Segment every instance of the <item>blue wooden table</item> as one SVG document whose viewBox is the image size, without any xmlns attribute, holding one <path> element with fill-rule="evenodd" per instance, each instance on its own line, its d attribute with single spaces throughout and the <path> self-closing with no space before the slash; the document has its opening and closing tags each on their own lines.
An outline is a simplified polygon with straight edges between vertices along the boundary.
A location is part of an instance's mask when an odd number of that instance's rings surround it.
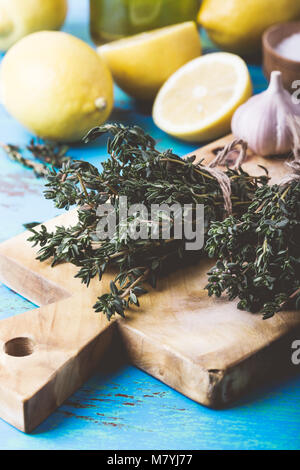
<svg viewBox="0 0 300 470">
<path fill-rule="evenodd" d="M 300 368 L 296 376 L 260 389 L 247 397 L 230 409 L 219 411 L 209 410 L 190 400 L 143 372 L 131 366 L 127 366 L 108 376 L 98 372 L 76 393 L 30 435 L 23 434 L 0 419 L 0 449 L 202 449 L 300 449 Z M 1 152 L 0 161 L 0 242 L 24 230 L 23 224 L 32 221 L 44 221 L 60 213 L 42 196 L 43 181 L 35 178 L 31 172 L 12 162 Z M 116 89 L 115 108 L 111 119 L 126 124 L 139 124 L 157 139 L 161 148 L 171 148 L 181 156 L 193 150 L 197 147 L 171 138 L 155 127 L 149 111 L 140 108 L 120 90 Z M 90 42 L 88 27 L 88 1 L 69 0 L 70 10 L 64 30 Z M 31 136 L 0 107 L 0 141 L 25 146 Z M 0 319 L 34 308 L 30 302 L 0 284 Z M 73 147 L 69 152 L 74 158 L 86 159 L 97 165 L 105 158 L 105 141 L 93 145 Z M 256 93 L 264 89 L 266 84 L 259 66 L 249 66 Z M 204 39 L 205 48 L 211 50 L 211 45 Z"/>
</svg>

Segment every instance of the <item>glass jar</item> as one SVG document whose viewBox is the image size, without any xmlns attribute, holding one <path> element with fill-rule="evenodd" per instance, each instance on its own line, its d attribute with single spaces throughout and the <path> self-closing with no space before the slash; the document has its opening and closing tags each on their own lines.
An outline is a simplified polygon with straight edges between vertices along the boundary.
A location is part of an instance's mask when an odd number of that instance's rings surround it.
<svg viewBox="0 0 300 470">
<path fill-rule="evenodd" d="M 91 35 L 95 43 L 100 44 L 145 31 L 173 24 L 196 19 L 201 1 L 197 0 L 90 0 L 90 25 Z"/>
</svg>

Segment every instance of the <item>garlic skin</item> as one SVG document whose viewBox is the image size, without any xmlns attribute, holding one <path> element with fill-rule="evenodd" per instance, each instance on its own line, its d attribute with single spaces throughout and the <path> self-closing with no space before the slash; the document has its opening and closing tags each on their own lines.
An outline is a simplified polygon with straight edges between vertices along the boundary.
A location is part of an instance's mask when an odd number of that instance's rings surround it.
<svg viewBox="0 0 300 470">
<path fill-rule="evenodd" d="M 300 114 L 300 104 L 293 103 L 292 96 L 283 87 L 281 71 L 273 71 L 271 75 L 270 82 L 268 89 L 260 94 L 256 95 L 251 98 L 237 109 L 232 119 L 232 131 L 235 137 L 246 141 L 251 149 L 258 155 L 265 156 L 277 155 L 289 153 L 293 149 L 295 141 L 291 128 L 299 122 Z"/>
</svg>

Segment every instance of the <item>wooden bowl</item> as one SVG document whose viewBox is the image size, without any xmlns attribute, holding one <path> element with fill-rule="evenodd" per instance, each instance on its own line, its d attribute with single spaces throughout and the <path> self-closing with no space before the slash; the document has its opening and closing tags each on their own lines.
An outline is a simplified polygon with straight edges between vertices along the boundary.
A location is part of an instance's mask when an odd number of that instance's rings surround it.
<svg viewBox="0 0 300 470">
<path fill-rule="evenodd" d="M 286 58 L 279 54 L 275 49 L 276 47 L 282 40 L 295 33 L 300 33 L 300 22 L 289 22 L 285 23 L 281 23 L 271 27 L 266 30 L 263 36 L 263 63 L 264 73 L 268 80 L 269 80 L 272 71 L 277 70 L 282 72 L 283 83 L 285 88 L 291 93 L 295 92 L 296 86 L 292 87 L 293 82 L 300 79 L 300 59 L 297 61 Z"/>
</svg>

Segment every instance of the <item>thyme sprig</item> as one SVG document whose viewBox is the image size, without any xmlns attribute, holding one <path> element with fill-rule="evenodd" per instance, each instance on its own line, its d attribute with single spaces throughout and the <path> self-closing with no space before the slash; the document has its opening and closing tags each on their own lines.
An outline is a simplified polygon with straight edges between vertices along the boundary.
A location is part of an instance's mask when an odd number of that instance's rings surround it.
<svg viewBox="0 0 300 470">
<path fill-rule="evenodd" d="M 46 164 L 57 168 L 61 168 L 63 164 L 69 162 L 71 157 L 66 155 L 69 149 L 67 145 L 54 142 L 46 141 L 45 142 L 39 139 L 31 139 L 30 143 L 26 147 L 31 153 L 34 158 L 45 163 Z"/>
<path fill-rule="evenodd" d="M 11 144 L 6 144 L 0 143 L 1 148 L 6 152 L 10 159 L 20 164 L 24 167 L 33 170 L 35 175 L 38 177 L 46 177 L 48 173 L 48 167 L 43 163 L 26 158 L 23 156 L 19 147 Z"/>
<path fill-rule="evenodd" d="M 149 233 L 154 221 L 148 220 L 149 230 L 147 239 L 134 239 L 123 236 L 123 226 L 119 216 L 119 196 L 127 196 L 128 206 L 140 202 L 150 209 L 151 204 L 193 204 L 200 203 L 204 205 L 205 218 L 204 229 L 206 234 L 213 221 L 225 219 L 226 214 L 222 190 L 218 182 L 206 168 L 202 161 L 195 163 L 195 157 L 189 157 L 184 160 L 169 150 L 162 152 L 156 148 L 154 139 L 137 126 L 127 127 L 120 124 L 108 124 L 89 131 L 85 141 L 89 142 L 105 134 L 109 134 L 107 142 L 108 158 L 102 165 L 101 171 L 92 164 L 82 161 L 67 161 L 59 171 L 51 170 L 46 186 L 45 197 L 53 200 L 56 207 L 68 209 L 72 206 L 77 206 L 78 223 L 69 227 L 58 227 L 51 233 L 42 225 L 39 230 L 32 228 L 32 235 L 29 240 L 40 246 L 38 258 L 41 262 L 52 257 L 52 266 L 65 261 L 72 263 L 78 267 L 77 277 L 88 286 L 91 280 L 97 276 L 100 280 L 110 266 L 117 268 L 117 274 L 110 284 L 110 292 L 98 297 L 94 307 L 97 312 L 102 311 L 109 319 L 116 314 L 123 316 L 130 304 L 139 305 L 138 297 L 146 292 L 146 283 L 155 288 L 158 278 L 163 274 L 192 262 L 197 262 L 204 254 L 204 250 L 186 251 L 186 238 L 178 239 L 173 238 L 174 226 L 174 217 L 169 218 L 171 229 L 169 238 L 152 240 Z M 236 170 L 227 169 L 226 173 L 231 180 L 233 214 L 240 216 L 251 202 L 257 188 L 267 183 L 268 176 L 252 177 L 240 168 Z M 97 215 L 97 207 L 109 201 L 113 206 L 117 215 L 117 226 L 115 232 L 111 238 L 99 241 L 95 235 L 97 224 L 107 216 Z M 140 214 L 135 214 L 127 218 L 125 225 L 139 223 Z M 164 227 L 164 218 L 159 218 L 159 232 Z M 196 222 L 194 211 L 192 223 Z"/>
<path fill-rule="evenodd" d="M 35 175 L 38 177 L 48 177 L 49 169 L 53 166 L 57 168 L 61 168 L 63 164 L 71 160 L 66 154 L 69 148 L 65 145 L 49 142 L 43 142 L 40 140 L 31 139 L 30 143 L 25 147 L 31 154 L 32 158 L 27 158 L 23 156 L 21 148 L 18 146 L 10 144 L 6 144 L 0 143 L 0 147 L 6 152 L 10 159 L 20 164 L 24 167 L 33 170 Z"/>
<path fill-rule="evenodd" d="M 264 186 L 258 189 L 253 202 L 241 218 L 231 217 L 222 222 L 214 222 L 209 231 L 209 237 L 206 247 L 209 256 L 218 258 L 217 264 L 209 274 L 208 292 L 210 296 L 214 295 L 218 297 L 224 292 L 228 294 L 230 300 L 239 299 L 238 308 L 252 312 L 262 312 L 265 319 L 271 317 L 277 312 L 287 307 L 298 310 L 300 306 L 300 186 L 299 179 L 283 186 Z"/>
</svg>

